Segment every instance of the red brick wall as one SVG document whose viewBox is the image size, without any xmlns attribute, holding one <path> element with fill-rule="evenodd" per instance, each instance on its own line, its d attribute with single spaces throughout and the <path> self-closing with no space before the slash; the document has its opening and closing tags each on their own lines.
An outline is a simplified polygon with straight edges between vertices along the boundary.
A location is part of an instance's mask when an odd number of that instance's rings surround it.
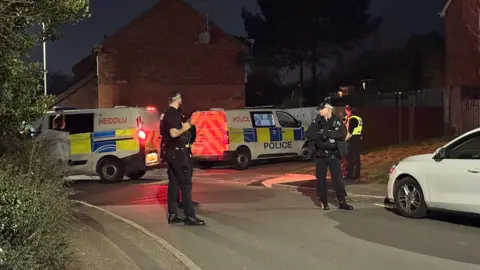
<svg viewBox="0 0 480 270">
<path fill-rule="evenodd" d="M 244 85 L 244 65 L 238 61 L 238 55 L 242 47 L 214 25 L 210 27 L 211 41 L 210 45 L 203 45 L 197 44 L 198 34 L 202 32 L 205 21 L 195 10 L 178 0 L 164 0 L 148 11 L 105 42 L 103 50 L 99 56 L 99 107 L 111 107 L 117 105 L 130 105 L 165 104 L 167 95 L 172 91 L 182 90 L 195 99 L 195 106 L 206 108 L 213 104 L 219 107 L 243 107 L 245 94 Z M 223 96 L 214 102 L 211 101 L 217 96 Z M 242 98 L 232 101 L 233 96 Z"/>
<path fill-rule="evenodd" d="M 449 7 L 445 19 L 446 53 L 446 84 L 450 86 L 467 86 L 480 84 L 480 52 L 478 49 L 480 34 L 478 23 L 478 14 L 471 10 L 477 10 L 474 6 L 477 1 L 469 0 L 454 0 Z"/>
</svg>

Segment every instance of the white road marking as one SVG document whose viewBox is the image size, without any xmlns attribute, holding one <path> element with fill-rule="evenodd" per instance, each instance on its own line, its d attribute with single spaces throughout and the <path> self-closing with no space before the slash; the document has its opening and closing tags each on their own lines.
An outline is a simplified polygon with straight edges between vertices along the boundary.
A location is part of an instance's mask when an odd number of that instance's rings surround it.
<svg viewBox="0 0 480 270">
<path fill-rule="evenodd" d="M 377 203 L 372 205 L 384 208 L 388 208 L 393 209 L 396 207 L 392 205 L 378 204 Z"/>
<path fill-rule="evenodd" d="M 142 232 L 154 240 L 170 252 L 186 266 L 190 270 L 203 270 L 192 261 L 184 254 L 162 238 L 136 223 L 111 212 L 103 208 L 87 203 L 83 201 L 71 200 L 74 202 L 82 204 L 82 205 L 96 209 L 118 219 Z"/>
</svg>

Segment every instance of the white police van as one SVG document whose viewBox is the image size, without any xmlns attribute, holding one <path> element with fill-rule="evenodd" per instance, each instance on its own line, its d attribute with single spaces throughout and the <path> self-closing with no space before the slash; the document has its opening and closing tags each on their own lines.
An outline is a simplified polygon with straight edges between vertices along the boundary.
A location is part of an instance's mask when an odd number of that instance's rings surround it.
<svg viewBox="0 0 480 270">
<path fill-rule="evenodd" d="M 120 181 L 126 176 L 133 180 L 143 177 L 147 170 L 154 168 L 159 165 L 160 138 L 159 125 L 159 115 L 155 107 L 130 107 L 120 106 L 113 108 L 87 109 L 77 109 L 69 107 L 54 107 L 53 111 L 48 111 L 45 116 L 30 128 L 35 137 L 41 137 L 41 132 L 53 129 L 53 120 L 58 114 L 65 119 L 64 131 L 69 133 L 70 149 L 68 165 L 70 175 L 80 175 L 99 176 L 102 182 L 112 183 Z"/>
</svg>

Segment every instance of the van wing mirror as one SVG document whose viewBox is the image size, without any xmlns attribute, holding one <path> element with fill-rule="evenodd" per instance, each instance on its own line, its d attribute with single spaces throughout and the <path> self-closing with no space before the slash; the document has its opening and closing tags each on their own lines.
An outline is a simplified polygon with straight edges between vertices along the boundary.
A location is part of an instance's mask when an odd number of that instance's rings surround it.
<svg viewBox="0 0 480 270">
<path fill-rule="evenodd" d="M 297 126 L 295 127 L 301 127 L 302 126 L 302 122 L 301 121 L 296 119 L 295 125 Z"/>
</svg>

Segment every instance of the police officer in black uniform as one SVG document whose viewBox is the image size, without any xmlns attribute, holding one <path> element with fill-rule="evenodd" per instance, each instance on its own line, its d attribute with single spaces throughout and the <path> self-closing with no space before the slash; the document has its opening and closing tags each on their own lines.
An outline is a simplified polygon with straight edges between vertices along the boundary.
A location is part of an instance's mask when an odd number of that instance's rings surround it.
<svg viewBox="0 0 480 270">
<path fill-rule="evenodd" d="M 328 194 L 326 178 L 327 172 L 327 167 L 330 171 L 331 177 L 337 197 L 339 209 L 348 210 L 353 210 L 353 207 L 346 202 L 346 193 L 345 186 L 342 179 L 341 172 L 341 157 L 346 154 L 346 147 L 345 138 L 347 134 L 345 124 L 333 112 L 333 106 L 324 101 L 317 109 L 319 114 L 306 131 L 306 138 L 315 142 L 315 158 L 317 185 L 317 193 L 323 210 L 329 210 L 327 195 Z"/>
<path fill-rule="evenodd" d="M 191 180 L 193 177 L 193 169 L 194 165 L 192 159 L 191 160 L 192 155 L 192 151 L 191 148 L 196 138 L 196 126 L 192 124 L 190 129 L 189 131 L 182 134 L 182 136 L 181 140 L 187 142 L 186 146 L 187 152 L 190 158 L 190 169 L 189 171 Z M 177 201 L 179 208 L 183 208 L 185 206 L 184 205 L 181 199 L 181 193 L 179 189 L 179 193 Z M 183 115 L 183 119 L 182 122 L 188 122 L 189 120 L 187 116 Z M 192 205 L 197 206 L 200 204 L 197 202 L 192 200 Z"/>
<path fill-rule="evenodd" d="M 178 110 L 182 102 L 182 95 L 179 93 L 173 93 L 169 98 L 169 106 L 163 118 L 163 132 L 162 136 L 165 141 L 165 157 L 167 165 L 169 178 L 168 191 L 168 223 L 170 224 L 183 222 L 187 225 L 205 225 L 206 223 L 195 215 L 195 210 L 192 201 L 192 190 L 191 167 L 190 154 L 186 147 L 189 141 L 182 135 L 190 130 L 191 126 L 189 122 L 183 122 L 183 116 Z M 177 201 L 179 189 L 180 187 L 184 207 L 185 217 L 181 217 L 178 213 L 178 203 Z"/>
</svg>

